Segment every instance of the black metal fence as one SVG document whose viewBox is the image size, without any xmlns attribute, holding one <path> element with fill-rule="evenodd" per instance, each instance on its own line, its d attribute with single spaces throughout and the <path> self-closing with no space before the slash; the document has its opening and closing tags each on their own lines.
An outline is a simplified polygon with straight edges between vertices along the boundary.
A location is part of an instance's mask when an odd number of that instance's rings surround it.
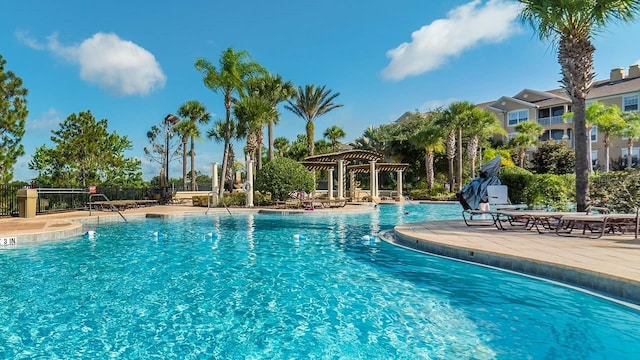
<svg viewBox="0 0 640 360">
<path fill-rule="evenodd" d="M 89 198 L 89 189 L 69 188 L 58 188 L 36 187 L 38 191 L 38 196 L 36 208 L 36 213 L 46 213 L 58 211 L 86 209 Z M 97 186 L 96 193 L 103 194 L 111 200 L 160 200 L 165 192 L 160 188 L 132 188 L 110 187 L 103 187 Z M 25 186 L 19 185 L 6 185 L 0 185 L 0 216 L 18 216 L 18 207 L 17 192 Z M 211 187 L 210 183 L 206 184 L 198 184 L 197 188 L 201 191 L 210 191 Z M 170 192 L 182 191 L 181 187 L 171 187 Z"/>
</svg>

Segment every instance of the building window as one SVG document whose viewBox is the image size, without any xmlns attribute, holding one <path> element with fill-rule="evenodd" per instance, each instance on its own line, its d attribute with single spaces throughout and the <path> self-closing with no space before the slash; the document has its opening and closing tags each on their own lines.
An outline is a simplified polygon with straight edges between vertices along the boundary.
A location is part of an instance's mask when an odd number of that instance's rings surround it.
<svg viewBox="0 0 640 360">
<path fill-rule="evenodd" d="M 598 131 L 597 126 L 593 126 L 591 130 L 591 142 L 597 142 L 597 135 Z"/>
<path fill-rule="evenodd" d="M 527 121 L 528 119 L 529 111 L 527 110 L 515 110 L 517 111 L 512 111 L 508 113 L 508 125 L 510 126 L 514 126 L 521 122 Z"/>
<path fill-rule="evenodd" d="M 596 170 L 595 169 L 597 168 L 598 164 L 598 150 L 593 150 L 591 151 L 592 169 Z"/>
<path fill-rule="evenodd" d="M 632 152 L 632 167 L 636 167 L 638 163 L 638 159 L 640 158 L 640 147 L 633 147 Z M 627 149 L 626 147 L 621 149 L 621 165 L 626 168 L 627 166 L 627 161 L 628 147 Z"/>
<path fill-rule="evenodd" d="M 623 111 L 638 111 L 639 109 L 639 98 L 637 95 L 634 96 L 623 97 Z"/>
</svg>

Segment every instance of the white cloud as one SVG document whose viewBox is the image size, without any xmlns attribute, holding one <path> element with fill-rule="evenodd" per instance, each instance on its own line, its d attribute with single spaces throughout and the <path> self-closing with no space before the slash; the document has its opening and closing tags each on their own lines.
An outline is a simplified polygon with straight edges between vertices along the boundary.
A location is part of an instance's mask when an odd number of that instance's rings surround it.
<svg viewBox="0 0 640 360">
<path fill-rule="evenodd" d="M 419 108 L 420 111 L 428 111 L 435 110 L 439 108 L 443 108 L 448 106 L 449 105 L 454 102 L 459 101 L 459 99 L 458 99 L 451 98 L 447 99 L 430 100 L 422 104 Z"/>
<path fill-rule="evenodd" d="M 27 118 L 26 126 L 27 130 L 34 130 L 40 132 L 48 132 L 56 127 L 62 120 L 59 113 L 54 108 L 50 108 L 44 113 L 40 114 L 40 117 L 36 119 Z"/>
<path fill-rule="evenodd" d="M 488 0 L 485 5 L 481 0 L 474 0 L 468 3 L 452 9 L 444 19 L 438 19 L 411 34 L 412 41 L 403 43 L 387 52 L 387 57 L 392 60 L 382 72 L 384 78 L 392 80 L 401 80 L 410 76 L 415 76 L 438 68 L 451 58 L 478 44 L 485 43 L 499 42 L 518 32 L 517 17 L 520 11 L 520 5 L 516 2 L 504 0 Z"/>
<path fill-rule="evenodd" d="M 25 32 L 16 32 L 16 37 L 27 46 L 39 50 L 46 49 L 59 56 L 71 62 L 78 63 L 80 67 L 80 76 L 83 80 L 96 84 L 102 88 L 119 95 L 145 95 L 156 89 L 164 87 L 166 80 L 166 76 L 152 53 L 130 41 L 124 40 L 114 33 L 97 33 L 76 46 L 67 46 L 60 44 L 56 33 L 47 37 L 47 44 L 45 45 L 32 38 Z"/>
</svg>

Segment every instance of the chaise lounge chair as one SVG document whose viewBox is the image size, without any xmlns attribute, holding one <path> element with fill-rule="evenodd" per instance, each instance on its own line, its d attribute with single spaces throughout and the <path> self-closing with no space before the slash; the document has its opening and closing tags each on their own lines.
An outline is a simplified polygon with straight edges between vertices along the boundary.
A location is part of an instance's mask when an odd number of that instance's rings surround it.
<svg viewBox="0 0 640 360">
<path fill-rule="evenodd" d="M 463 218 L 467 226 L 482 226 L 491 225 L 496 226 L 498 229 L 505 230 L 500 221 L 499 217 L 502 211 L 510 211 L 523 210 L 527 208 L 527 204 L 511 204 L 508 197 L 508 187 L 505 185 L 490 185 L 486 187 L 488 203 L 481 203 L 480 209 L 467 209 L 462 212 Z M 476 219 L 481 216 L 480 220 Z"/>
</svg>

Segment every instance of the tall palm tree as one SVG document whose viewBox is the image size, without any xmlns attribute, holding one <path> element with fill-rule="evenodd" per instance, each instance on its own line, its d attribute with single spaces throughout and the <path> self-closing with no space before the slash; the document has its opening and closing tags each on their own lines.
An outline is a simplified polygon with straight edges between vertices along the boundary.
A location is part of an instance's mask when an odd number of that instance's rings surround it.
<svg viewBox="0 0 640 360">
<path fill-rule="evenodd" d="M 213 126 L 207 131 L 207 137 L 211 139 L 216 143 L 225 143 L 227 140 L 227 135 L 231 141 L 231 139 L 238 140 L 240 137 L 237 130 L 237 125 L 234 121 L 230 123 L 231 127 L 230 130 L 227 126 L 227 122 L 223 120 L 219 120 L 214 122 Z M 233 179 L 233 170 L 232 166 L 227 166 L 227 169 L 221 172 L 221 180 L 220 189 L 221 187 L 223 192 L 226 181 Z M 235 157 L 234 156 L 233 147 L 230 140 L 229 142 L 227 160 L 229 164 L 233 163 Z"/>
<path fill-rule="evenodd" d="M 507 135 L 507 133 L 501 125 L 499 120 L 494 113 L 486 109 L 481 109 L 476 107 L 472 109 L 463 116 L 467 117 L 465 123 L 467 124 L 466 133 L 469 137 L 467 145 L 467 152 L 469 160 L 471 178 L 475 178 L 476 159 L 481 139 L 496 134 L 500 134 Z"/>
<path fill-rule="evenodd" d="M 323 134 L 325 138 L 327 138 L 331 143 L 331 147 L 333 152 L 337 152 L 338 143 L 338 139 L 343 139 L 346 135 L 345 131 L 340 127 L 336 125 L 333 125 L 325 130 L 324 134 Z"/>
<path fill-rule="evenodd" d="M 532 121 L 524 121 L 515 126 L 515 130 L 518 132 L 515 137 L 510 140 L 510 145 L 518 151 L 519 166 L 524 169 L 526 152 L 527 148 L 534 146 L 539 142 L 539 137 L 544 133 L 544 128 L 536 122 Z"/>
<path fill-rule="evenodd" d="M 585 102 L 595 77 L 593 59 L 595 48 L 592 42 L 592 37 L 614 20 L 627 22 L 632 20 L 640 9 L 640 0 L 518 0 L 522 5 L 520 20 L 531 25 L 542 40 L 549 40 L 558 47 L 558 60 L 561 67 L 562 85 L 571 100 L 574 114 L 575 151 L 576 159 L 576 196 L 577 210 L 582 212 L 586 209 L 589 190 L 588 185 L 589 164 L 587 155 L 590 139 L 586 137 Z"/>
<path fill-rule="evenodd" d="M 198 133 L 197 127 L 194 122 L 187 119 L 185 119 L 176 124 L 173 129 L 180 137 L 181 141 L 182 162 L 182 166 L 183 190 L 187 191 L 187 145 L 188 139 Z M 192 172 L 192 182 L 194 177 Z"/>
<path fill-rule="evenodd" d="M 324 86 L 317 87 L 314 85 L 307 85 L 303 88 L 299 86 L 293 100 L 288 100 L 284 107 L 306 121 L 307 149 L 307 156 L 312 156 L 314 153 L 314 122 L 316 118 L 336 108 L 344 105 L 332 103 L 340 93 L 332 93 L 332 91 Z"/>
<path fill-rule="evenodd" d="M 273 75 L 269 74 L 265 76 L 257 78 L 249 84 L 249 89 L 250 91 L 262 97 L 271 103 L 272 107 L 276 109 L 278 104 L 291 98 L 295 95 L 296 90 L 291 81 L 284 81 L 280 75 Z M 276 111 L 276 116 L 268 121 L 268 161 L 272 161 L 274 154 L 274 126 L 278 123 L 279 117 Z M 261 156 L 257 158 L 260 160 Z"/>
<path fill-rule="evenodd" d="M 207 125 L 210 120 L 210 113 L 206 111 L 205 106 L 199 102 L 194 100 L 190 100 L 181 105 L 178 110 L 178 115 L 189 120 L 193 125 L 189 134 L 191 142 L 190 145 L 190 159 L 191 181 L 191 190 L 196 190 L 195 160 L 195 139 L 200 137 L 201 134 L 197 124 Z"/>
<path fill-rule="evenodd" d="M 434 162 L 435 154 L 443 152 L 445 149 L 443 142 L 446 134 L 444 129 L 434 123 L 434 115 L 424 116 L 416 112 L 416 116 L 420 121 L 416 125 L 416 130 L 409 138 L 409 142 L 416 147 L 425 150 L 425 164 L 426 178 L 428 189 L 431 190 L 435 182 Z"/>
<path fill-rule="evenodd" d="M 633 147 L 634 141 L 640 140 L 640 112 L 631 111 L 629 112 L 623 112 L 622 116 L 625 122 L 625 126 L 622 132 L 623 136 L 627 137 L 627 169 L 631 169 L 633 161 Z"/>
<path fill-rule="evenodd" d="M 243 95 L 247 84 L 248 80 L 260 74 L 266 74 L 266 70 L 255 61 L 250 60 L 249 54 L 245 51 L 235 51 L 231 46 L 222 53 L 219 62 L 219 67 L 217 68 L 210 62 L 203 58 L 196 59 L 195 68 L 203 74 L 203 80 L 205 85 L 216 93 L 219 91 L 223 93 L 226 115 L 223 132 L 224 144 L 224 150 L 222 168 L 222 174 L 226 174 L 228 165 L 229 151 L 230 153 L 233 125 L 233 120 L 231 116 L 231 109 L 234 98 L 234 94 Z M 222 198 L 224 193 L 224 185 L 219 188 L 219 198 Z"/>
<path fill-rule="evenodd" d="M 462 135 L 464 128 L 468 126 L 467 122 L 466 113 L 475 108 L 473 104 L 467 101 L 458 101 L 450 104 L 446 109 L 440 110 L 441 115 L 437 117 L 437 124 L 445 129 L 447 133 L 446 144 L 446 151 L 449 162 L 449 183 L 450 191 L 454 191 L 454 185 L 457 183 L 458 190 L 462 188 L 462 169 L 463 165 L 462 156 Z M 456 174 L 454 162 L 457 153 L 458 157 L 458 165 Z M 456 143 L 458 148 L 456 152 Z"/>
</svg>

